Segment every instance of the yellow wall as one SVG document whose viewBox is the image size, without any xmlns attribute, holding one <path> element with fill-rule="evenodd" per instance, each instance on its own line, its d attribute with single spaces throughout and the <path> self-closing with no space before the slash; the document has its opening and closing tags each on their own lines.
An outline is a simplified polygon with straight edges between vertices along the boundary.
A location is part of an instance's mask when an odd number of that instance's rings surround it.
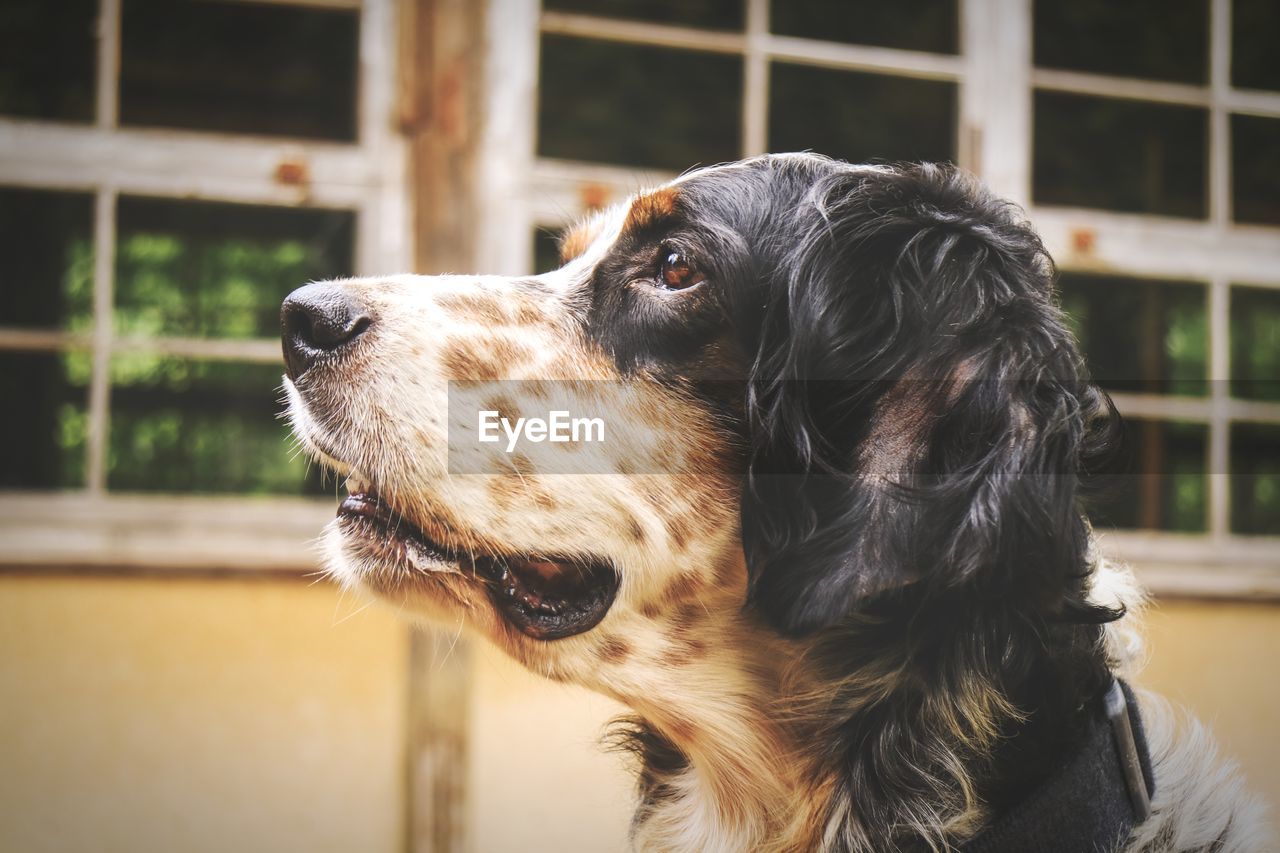
<svg viewBox="0 0 1280 853">
<path fill-rule="evenodd" d="M 1276 675 L 1280 658 L 1280 608 L 1275 605 L 1171 600 L 1156 603 L 1146 617 L 1150 661 L 1138 682 L 1191 709 L 1202 722 L 1210 725 L 1224 751 L 1239 762 L 1252 789 L 1262 794 L 1275 811 L 1280 804 L 1280 688 Z"/>
<path fill-rule="evenodd" d="M 0 849 L 6 853 L 49 851 L 184 851 L 377 852 L 401 850 L 403 802 L 403 746 L 407 633 L 388 613 L 369 611 L 335 625 L 351 608 L 339 602 L 333 588 L 293 582 L 38 578 L 0 577 Z"/>
<path fill-rule="evenodd" d="M 470 848 L 475 853 L 607 853 L 627 850 L 627 832 L 634 803 L 634 782 L 621 756 L 603 751 L 599 742 L 606 721 L 626 711 L 621 706 L 585 689 L 557 684 L 533 675 L 488 645 L 477 644 L 474 690 L 471 711 L 471 761 L 467 805 Z"/>
<path fill-rule="evenodd" d="M 403 849 L 407 632 L 388 608 L 345 599 L 330 585 L 285 581 L 0 577 L 0 851 L 392 851 Z M 597 746 L 604 723 L 623 709 L 599 696 L 536 678 L 484 645 L 474 646 L 466 820 L 472 853 L 606 853 L 624 850 L 633 786 L 622 759 Z M 1226 749 L 1240 759 L 1254 788 L 1280 803 L 1280 695 L 1272 659 L 1280 643 L 1280 607 L 1164 601 L 1147 619 L 1152 658 L 1141 682 L 1187 705 L 1214 727 Z"/>
</svg>

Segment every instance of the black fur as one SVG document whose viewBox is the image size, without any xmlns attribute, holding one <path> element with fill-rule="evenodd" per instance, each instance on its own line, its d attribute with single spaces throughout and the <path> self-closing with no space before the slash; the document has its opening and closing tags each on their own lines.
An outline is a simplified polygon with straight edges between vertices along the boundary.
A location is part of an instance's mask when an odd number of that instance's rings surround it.
<svg viewBox="0 0 1280 853">
<path fill-rule="evenodd" d="M 1098 626 L 1122 614 L 1087 601 L 1089 529 L 1081 506 L 1081 478 L 1099 468 L 1118 432 L 1118 416 L 1107 397 L 1090 384 L 1053 294 L 1053 266 L 1037 236 L 1012 206 L 993 197 L 965 174 L 944 166 L 857 167 L 818 157 L 779 157 L 694 175 L 679 185 L 679 210 L 643 233 L 627 235 L 597 270 L 589 330 L 625 370 L 686 379 L 734 376 L 740 393 L 711 395 L 737 425 L 743 447 L 742 531 L 750 578 L 749 602 L 781 633 L 812 637 L 812 661 L 834 690 L 814 736 L 855 796 L 862 830 L 896 847 L 906 806 L 932 790 L 938 809 L 959 808 L 965 778 L 976 782 L 978 798 L 999 813 L 1044 776 L 1079 733 L 1080 712 L 1109 682 Z M 653 277 L 655 257 L 674 244 L 708 272 L 708 286 L 688 298 L 655 302 L 629 285 Z M 973 685 L 1008 704 L 975 718 Z M 647 756 L 654 745 L 642 737 L 636 749 Z"/>
<path fill-rule="evenodd" d="M 783 631 L 802 633 L 837 623 L 869 596 L 911 583 L 980 587 L 1005 597 L 1033 596 L 1070 618 L 1104 619 L 1079 598 L 1061 596 L 1084 575 L 1088 533 L 1076 500 L 1076 473 L 1091 452 L 1090 427 L 1113 418 L 1106 398 L 1082 381 L 1079 355 L 1051 295 L 1052 266 L 1035 234 L 1009 208 L 954 170 L 926 165 L 907 169 L 866 171 L 834 168 L 811 185 L 809 203 L 796 210 L 796 239 L 780 262 L 762 313 L 749 380 L 748 413 L 752 455 L 743 507 L 744 538 L 753 580 L 752 598 Z M 897 459 L 868 459 L 860 450 L 879 419 L 906 447 Z M 868 477 L 862 467 L 886 460 L 897 469 Z M 918 432 L 902 436 L 904 419 Z"/>
</svg>

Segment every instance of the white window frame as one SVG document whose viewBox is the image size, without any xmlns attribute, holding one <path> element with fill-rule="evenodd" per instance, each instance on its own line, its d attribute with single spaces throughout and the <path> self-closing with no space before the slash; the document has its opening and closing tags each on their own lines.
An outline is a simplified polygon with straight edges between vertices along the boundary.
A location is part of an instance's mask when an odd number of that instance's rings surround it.
<svg viewBox="0 0 1280 853">
<path fill-rule="evenodd" d="M 413 256 L 410 227 L 407 146 L 395 129 L 399 3 L 388 0 L 255 0 L 359 11 L 357 140 L 349 144 L 194 131 L 120 127 L 117 110 L 120 51 L 121 0 L 99 0 L 95 120 L 91 125 L 0 117 L 0 186 L 92 193 L 94 199 L 92 333 L 4 328 L 0 318 L 0 350 L 58 352 L 78 349 L 93 356 L 88 396 L 86 487 L 73 492 L 0 492 L 0 564 L 12 567 L 216 571 L 292 572 L 313 567 L 308 544 L 333 512 L 332 500 L 312 498 L 117 494 L 107 492 L 105 464 L 112 353 L 126 351 L 280 364 L 279 341 L 117 336 L 112 316 L 117 197 L 133 195 L 291 207 L 311 206 L 349 210 L 356 214 L 355 269 L 362 276 L 409 270 Z M 277 169 L 300 166 L 306 179 L 295 184 L 280 180 Z"/>
<path fill-rule="evenodd" d="M 534 229 L 561 227 L 585 213 L 584 199 L 618 201 L 639 188 L 673 177 L 660 172 L 547 159 L 536 156 L 536 96 L 540 36 L 549 33 L 740 55 L 744 58 L 742 149 L 745 156 L 766 151 L 768 62 L 776 60 L 957 82 L 959 89 L 958 160 L 1001 195 L 1023 205 L 1062 270 L 1196 281 L 1205 284 L 1210 338 L 1209 376 L 1212 393 L 1205 399 L 1117 393 L 1116 402 L 1127 415 L 1193 420 L 1208 424 L 1208 533 L 1114 532 L 1101 537 L 1105 553 L 1134 564 L 1150 587 L 1163 594 L 1280 599 L 1280 537 L 1242 536 L 1229 532 L 1228 428 L 1232 421 L 1280 423 L 1280 405 L 1229 398 L 1229 286 L 1280 288 L 1280 235 L 1276 228 L 1240 224 L 1230 221 L 1230 113 L 1280 117 L 1280 93 L 1241 90 L 1230 86 L 1230 0 L 1209 0 L 1210 79 L 1207 86 L 1195 86 L 1035 68 L 1032 61 L 1032 0 L 961 0 L 960 54 L 952 56 L 777 36 L 768 32 L 769 0 L 746 0 L 745 32 L 728 33 L 541 10 L 540 0 L 491 0 L 486 108 L 489 119 L 480 150 L 482 229 L 478 259 L 486 270 L 518 275 L 531 271 Z M 1037 88 L 1205 107 L 1210 112 L 1209 217 L 1203 221 L 1031 204 L 1032 95 Z"/>
</svg>

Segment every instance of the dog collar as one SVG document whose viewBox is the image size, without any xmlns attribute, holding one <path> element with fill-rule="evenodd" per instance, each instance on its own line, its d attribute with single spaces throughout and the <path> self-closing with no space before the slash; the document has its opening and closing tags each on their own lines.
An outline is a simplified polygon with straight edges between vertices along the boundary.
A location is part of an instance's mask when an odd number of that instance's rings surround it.
<svg viewBox="0 0 1280 853">
<path fill-rule="evenodd" d="M 1133 830 L 1150 815 L 1154 785 L 1150 757 L 1142 722 L 1130 687 L 1122 681 L 1114 679 L 1103 700 L 1101 713 L 1093 714 L 1082 748 L 1066 759 L 1037 790 L 1015 808 L 998 818 L 991 826 L 959 848 L 964 853 L 1026 853 L 1030 851 L 1082 853 L 1118 850 Z"/>
</svg>

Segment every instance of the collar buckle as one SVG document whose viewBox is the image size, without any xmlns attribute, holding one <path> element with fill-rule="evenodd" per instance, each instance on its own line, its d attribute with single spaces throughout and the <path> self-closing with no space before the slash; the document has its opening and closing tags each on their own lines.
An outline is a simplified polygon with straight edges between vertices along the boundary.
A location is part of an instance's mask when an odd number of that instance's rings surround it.
<svg viewBox="0 0 1280 853">
<path fill-rule="evenodd" d="M 1110 723 L 1130 799 L 1138 822 L 1143 822 L 1150 816 L 1152 809 L 1146 780 L 1134 735 L 1126 696 L 1118 679 L 1113 681 L 1105 696 L 1105 711 Z"/>
</svg>

